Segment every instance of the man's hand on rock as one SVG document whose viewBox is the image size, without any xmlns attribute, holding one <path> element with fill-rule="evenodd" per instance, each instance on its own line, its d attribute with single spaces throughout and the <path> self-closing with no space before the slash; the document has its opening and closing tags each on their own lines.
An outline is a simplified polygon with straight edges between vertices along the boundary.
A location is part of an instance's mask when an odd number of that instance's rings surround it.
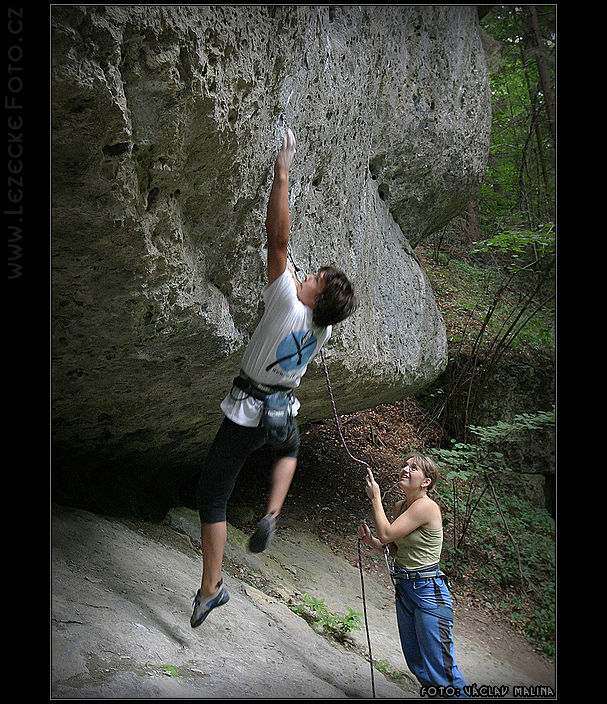
<svg viewBox="0 0 607 704">
<path fill-rule="evenodd" d="M 274 169 L 276 175 L 282 174 L 286 175 L 293 161 L 296 149 L 296 141 L 293 132 L 288 127 L 283 138 L 282 145 L 280 149 L 275 162 Z"/>
</svg>

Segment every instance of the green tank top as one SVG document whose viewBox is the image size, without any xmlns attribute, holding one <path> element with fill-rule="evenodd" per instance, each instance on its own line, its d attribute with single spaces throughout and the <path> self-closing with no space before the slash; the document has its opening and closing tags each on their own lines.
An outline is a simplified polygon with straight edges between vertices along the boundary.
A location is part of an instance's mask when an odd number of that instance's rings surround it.
<svg viewBox="0 0 607 704">
<path fill-rule="evenodd" d="M 416 529 L 406 536 L 395 541 L 398 551 L 395 560 L 395 566 L 403 568 L 407 570 L 415 570 L 439 563 L 442 548 L 443 536 L 443 529 L 428 529 L 422 526 Z"/>
</svg>

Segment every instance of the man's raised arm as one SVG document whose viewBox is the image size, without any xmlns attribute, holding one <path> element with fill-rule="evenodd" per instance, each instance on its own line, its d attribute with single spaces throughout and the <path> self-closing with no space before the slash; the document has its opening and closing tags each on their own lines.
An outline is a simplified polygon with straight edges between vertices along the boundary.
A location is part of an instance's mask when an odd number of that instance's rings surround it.
<svg viewBox="0 0 607 704">
<path fill-rule="evenodd" d="M 266 228 L 268 239 L 268 277 L 270 284 L 283 274 L 287 264 L 287 249 L 290 231 L 290 223 L 288 193 L 288 173 L 295 154 L 295 138 L 291 130 L 287 129 L 280 149 L 274 165 L 274 178 L 267 209 Z"/>
</svg>

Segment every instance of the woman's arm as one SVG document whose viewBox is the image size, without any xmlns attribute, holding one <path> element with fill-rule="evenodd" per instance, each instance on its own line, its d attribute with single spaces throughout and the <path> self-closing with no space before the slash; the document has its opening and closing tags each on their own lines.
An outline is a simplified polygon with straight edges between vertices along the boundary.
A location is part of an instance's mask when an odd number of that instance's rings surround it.
<svg viewBox="0 0 607 704">
<path fill-rule="evenodd" d="M 386 516 L 381 499 L 381 491 L 374 479 L 372 472 L 368 468 L 366 480 L 366 491 L 372 503 L 375 527 L 379 540 L 382 544 L 392 542 L 409 534 L 421 526 L 429 522 L 433 517 L 433 502 L 417 501 L 410 506 L 391 523 Z"/>
</svg>

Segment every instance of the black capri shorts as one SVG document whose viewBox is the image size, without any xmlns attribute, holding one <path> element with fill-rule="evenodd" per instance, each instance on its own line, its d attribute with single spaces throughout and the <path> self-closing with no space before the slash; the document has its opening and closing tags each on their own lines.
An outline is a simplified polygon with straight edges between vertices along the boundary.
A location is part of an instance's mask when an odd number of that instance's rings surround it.
<svg viewBox="0 0 607 704">
<path fill-rule="evenodd" d="M 243 427 L 225 417 L 209 450 L 199 480 L 196 497 L 201 523 L 213 523 L 226 521 L 226 506 L 234 487 L 238 475 L 248 457 L 255 451 L 268 444 L 272 447 L 276 459 L 287 457 L 297 458 L 300 441 L 299 431 L 296 421 L 292 417 L 286 441 L 277 441 L 265 427 Z"/>
</svg>

